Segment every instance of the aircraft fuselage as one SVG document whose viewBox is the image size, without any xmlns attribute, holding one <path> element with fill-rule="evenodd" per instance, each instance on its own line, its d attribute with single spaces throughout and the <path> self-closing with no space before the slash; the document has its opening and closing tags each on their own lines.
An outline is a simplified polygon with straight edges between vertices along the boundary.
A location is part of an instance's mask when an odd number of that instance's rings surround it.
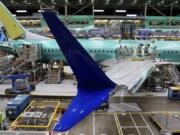
<svg viewBox="0 0 180 135">
<path fill-rule="evenodd" d="M 107 59 L 115 58 L 116 56 L 116 48 L 119 46 L 118 41 L 119 40 L 94 40 L 80 39 L 78 40 L 81 44 L 86 50 L 94 59 L 96 62 L 100 62 Z M 66 62 L 66 60 L 56 41 L 53 39 L 49 39 L 45 40 L 11 40 L 10 42 L 10 46 L 15 49 L 16 49 L 20 48 L 23 44 L 32 45 L 41 45 L 42 53 L 42 61 L 46 62 L 62 60 Z"/>
</svg>

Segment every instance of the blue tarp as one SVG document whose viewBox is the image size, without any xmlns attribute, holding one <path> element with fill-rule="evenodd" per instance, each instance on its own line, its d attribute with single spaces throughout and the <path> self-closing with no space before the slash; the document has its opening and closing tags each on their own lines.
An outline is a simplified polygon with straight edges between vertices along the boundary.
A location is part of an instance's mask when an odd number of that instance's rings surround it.
<svg viewBox="0 0 180 135">
<path fill-rule="evenodd" d="M 0 42 L 8 40 L 6 38 L 6 37 L 3 32 L 1 28 L 0 31 Z"/>
</svg>

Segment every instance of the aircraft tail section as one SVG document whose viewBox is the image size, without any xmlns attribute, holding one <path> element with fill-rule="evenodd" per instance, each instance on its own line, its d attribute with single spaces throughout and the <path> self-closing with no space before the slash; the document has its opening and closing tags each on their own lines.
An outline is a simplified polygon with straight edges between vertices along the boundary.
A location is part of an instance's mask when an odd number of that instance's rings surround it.
<svg viewBox="0 0 180 135">
<path fill-rule="evenodd" d="M 10 39 L 15 39 L 20 38 L 27 39 L 31 39 L 44 40 L 49 39 L 49 38 L 36 34 L 32 33 L 25 29 L 11 13 L 0 0 L 0 23 L 2 23 L 2 24 L 5 28 L 5 32 L 6 36 Z"/>
<path fill-rule="evenodd" d="M 49 27 L 59 45 L 74 73 L 78 81 L 78 87 L 92 88 L 96 87 L 97 88 L 110 87 L 114 86 L 114 84 L 105 74 L 99 67 L 96 63 L 91 57 L 80 44 L 76 39 L 77 38 L 73 37 L 71 33 L 57 17 L 54 13 L 46 12 L 42 14 L 48 24 Z"/>
<path fill-rule="evenodd" d="M 95 109 L 103 103 L 108 100 L 110 94 L 114 88 L 115 88 L 116 84 L 110 80 L 91 57 L 80 44 L 73 36 L 71 33 L 57 17 L 54 13 L 50 12 L 46 12 L 42 13 L 48 25 L 58 44 L 67 60 L 73 71 L 77 79 L 78 83 L 78 91 L 77 95 L 72 101 L 67 110 L 58 123 L 54 129 L 56 131 L 65 131 L 71 128 L 72 127 L 84 118 Z"/>
<path fill-rule="evenodd" d="M 0 21 L 4 26 L 6 30 L 6 35 L 7 33 L 8 38 L 13 39 L 15 39 L 24 35 L 22 34 L 25 34 L 25 31 L 23 27 L 10 12 L 4 5 L 0 0 Z"/>
</svg>

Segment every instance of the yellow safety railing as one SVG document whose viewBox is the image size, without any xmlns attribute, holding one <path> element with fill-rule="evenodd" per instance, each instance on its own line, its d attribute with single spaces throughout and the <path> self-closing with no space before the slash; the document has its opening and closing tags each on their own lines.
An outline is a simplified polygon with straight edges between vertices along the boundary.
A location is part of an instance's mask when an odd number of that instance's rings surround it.
<svg viewBox="0 0 180 135">
<path fill-rule="evenodd" d="M 60 101 L 32 101 L 28 107 L 18 116 L 14 122 L 12 122 L 11 127 L 14 128 L 33 128 L 40 129 L 44 129 L 48 130 L 50 127 L 53 121 L 53 119 L 55 116 L 60 105 Z M 33 106 L 35 106 L 36 104 L 36 107 L 41 107 L 41 108 L 44 107 L 53 107 L 54 109 L 54 111 L 50 118 L 48 124 L 46 125 L 41 126 L 43 125 L 23 125 L 19 124 L 19 120 L 24 117 L 22 115 L 26 112 L 28 112 L 29 108 Z M 51 106 L 49 106 L 49 103 L 53 105 Z M 45 105 L 40 105 L 38 106 L 38 104 L 43 104 Z"/>
</svg>

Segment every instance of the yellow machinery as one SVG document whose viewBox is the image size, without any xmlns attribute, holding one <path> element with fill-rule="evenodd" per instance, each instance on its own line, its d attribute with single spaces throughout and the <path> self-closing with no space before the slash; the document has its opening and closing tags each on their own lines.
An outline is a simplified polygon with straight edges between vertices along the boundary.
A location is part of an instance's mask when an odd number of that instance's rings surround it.
<svg viewBox="0 0 180 135">
<path fill-rule="evenodd" d="M 11 125 L 11 128 L 16 129 L 28 130 L 45 131 L 50 131 L 52 127 L 56 116 L 57 116 L 57 112 L 60 104 L 60 101 L 32 101 L 30 105 L 25 109 Z"/>
</svg>

